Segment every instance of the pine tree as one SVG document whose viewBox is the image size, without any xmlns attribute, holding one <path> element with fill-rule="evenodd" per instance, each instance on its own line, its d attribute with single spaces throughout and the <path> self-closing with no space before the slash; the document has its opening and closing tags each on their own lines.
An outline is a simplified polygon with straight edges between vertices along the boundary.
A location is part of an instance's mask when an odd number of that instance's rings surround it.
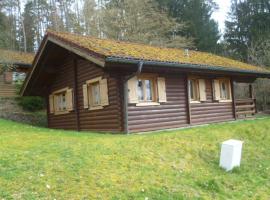
<svg viewBox="0 0 270 200">
<path fill-rule="evenodd" d="M 218 41 L 220 37 L 218 28 L 218 24 L 211 18 L 213 11 L 217 9 L 217 5 L 215 4 L 213 0 L 156 0 L 163 9 L 168 9 L 169 15 L 177 19 L 178 22 L 182 22 L 186 23 L 186 28 L 176 33 L 177 35 L 194 38 L 195 45 L 198 50 L 212 52 L 216 52 L 218 47 Z"/>
<path fill-rule="evenodd" d="M 184 37 L 178 36 L 174 33 L 181 31 L 185 25 L 182 23 L 178 23 L 172 18 L 167 15 L 167 13 L 159 9 L 158 5 L 155 1 L 151 0 L 111 0 L 105 7 L 102 11 L 102 20 L 103 18 L 102 26 L 102 30 L 106 37 L 121 40 L 136 42 L 161 46 L 174 47 L 188 47 L 192 46 L 192 40 Z"/>
<path fill-rule="evenodd" d="M 270 34 L 270 4 L 269 0 L 233 0 L 232 3 L 230 14 L 229 13 L 230 18 L 226 22 L 226 31 L 224 37 L 229 47 L 229 51 L 231 52 L 231 56 L 238 59 L 245 61 L 249 61 L 249 53 L 248 49 L 253 45 L 253 47 L 257 43 L 261 43 L 260 41 L 266 39 Z"/>
</svg>

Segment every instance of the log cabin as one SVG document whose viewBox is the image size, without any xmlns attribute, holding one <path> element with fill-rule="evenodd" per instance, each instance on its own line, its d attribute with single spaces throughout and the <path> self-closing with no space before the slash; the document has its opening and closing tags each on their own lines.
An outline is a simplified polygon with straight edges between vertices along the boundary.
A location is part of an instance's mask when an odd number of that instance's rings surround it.
<svg viewBox="0 0 270 200">
<path fill-rule="evenodd" d="M 48 127 L 52 128 L 85 131 L 116 132 L 127 133 L 179 128 L 201 124 L 230 121 L 255 114 L 255 101 L 252 91 L 252 83 L 258 78 L 270 78 L 270 71 L 263 68 L 207 53 L 182 49 L 164 48 L 146 45 L 111 40 L 60 32 L 48 31 L 45 36 L 34 59 L 32 71 L 27 77 L 21 90 L 21 95 L 41 96 L 46 98 L 47 104 Z M 236 99 L 234 93 L 234 86 L 237 82 L 250 84 L 250 95 L 245 99 Z"/>
<path fill-rule="evenodd" d="M 25 79 L 26 75 L 31 69 L 31 65 L 34 58 L 34 54 L 26 53 L 19 52 L 15 51 L 0 49 L 0 97 L 14 97 L 18 95 L 16 90 L 17 90 L 15 85 L 17 81 L 22 81 Z"/>
</svg>

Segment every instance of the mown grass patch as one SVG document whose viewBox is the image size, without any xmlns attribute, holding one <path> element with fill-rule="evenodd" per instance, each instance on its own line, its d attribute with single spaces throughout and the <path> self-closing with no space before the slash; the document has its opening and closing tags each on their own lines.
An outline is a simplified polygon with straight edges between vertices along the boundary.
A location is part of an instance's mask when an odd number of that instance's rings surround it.
<svg viewBox="0 0 270 200">
<path fill-rule="evenodd" d="M 0 120 L 0 199 L 7 199 L 148 199 L 265 199 L 270 199 L 270 155 L 269 151 L 270 141 L 269 131 L 270 127 L 270 118 L 233 123 L 219 124 L 183 130 L 167 131 L 142 135 L 117 135 L 90 133 L 80 133 L 69 131 L 53 130 L 29 126 L 8 121 Z M 228 174 L 218 167 L 221 142 L 231 138 L 244 140 L 242 167 L 234 170 Z"/>
</svg>

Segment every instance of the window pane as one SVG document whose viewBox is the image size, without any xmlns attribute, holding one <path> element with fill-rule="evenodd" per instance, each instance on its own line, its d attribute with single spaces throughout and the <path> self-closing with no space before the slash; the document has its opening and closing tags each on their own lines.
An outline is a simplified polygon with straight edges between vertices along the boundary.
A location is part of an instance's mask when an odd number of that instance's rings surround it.
<svg viewBox="0 0 270 200">
<path fill-rule="evenodd" d="M 228 99 L 228 95 L 227 86 L 226 82 L 221 82 L 221 86 L 220 84 L 221 90 L 221 99 Z"/>
<path fill-rule="evenodd" d="M 97 83 L 95 84 L 93 84 L 91 88 L 92 88 L 92 92 L 91 90 L 92 95 L 93 105 L 99 105 L 100 103 L 100 91 L 99 84 Z"/>
<path fill-rule="evenodd" d="M 139 101 L 143 101 L 144 100 L 143 87 L 143 81 L 142 80 L 138 80 L 137 84 L 138 82 L 137 89 L 138 99 Z"/>
<path fill-rule="evenodd" d="M 153 100 L 152 93 L 152 81 L 150 80 L 145 80 L 146 95 L 146 100 L 148 101 L 152 101 Z"/>
<path fill-rule="evenodd" d="M 66 93 L 62 94 L 62 110 L 66 110 L 66 94 L 64 94 Z"/>
</svg>

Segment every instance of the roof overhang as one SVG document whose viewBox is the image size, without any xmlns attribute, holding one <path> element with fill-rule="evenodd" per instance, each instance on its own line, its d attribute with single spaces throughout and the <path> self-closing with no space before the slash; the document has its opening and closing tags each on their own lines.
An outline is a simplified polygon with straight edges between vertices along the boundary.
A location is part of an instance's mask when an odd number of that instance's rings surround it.
<svg viewBox="0 0 270 200">
<path fill-rule="evenodd" d="M 75 54 L 92 62 L 96 64 L 101 67 L 105 67 L 105 59 L 100 56 L 93 55 L 91 54 L 93 53 L 78 47 L 74 44 L 69 43 L 65 41 L 58 39 L 48 35 L 46 35 L 41 43 L 41 44 L 36 55 L 35 56 L 33 63 L 33 67 L 31 71 L 27 76 L 21 89 L 20 94 L 22 96 L 24 96 L 27 89 L 28 88 L 30 87 L 31 81 L 33 79 L 33 75 L 38 68 L 39 66 L 40 60 L 49 42 L 50 42 L 59 46 Z"/>
<path fill-rule="evenodd" d="M 204 65 L 194 64 L 184 63 L 166 62 L 158 61 L 144 60 L 127 58 L 117 57 L 107 57 L 105 60 L 106 62 L 111 63 L 133 64 L 136 64 L 142 61 L 143 61 L 144 65 L 156 66 L 159 67 L 165 67 L 176 68 L 186 70 L 195 70 L 199 71 L 208 72 L 230 73 L 246 75 L 254 76 L 258 78 L 270 78 L 270 72 L 262 72 L 258 71 L 246 70 L 229 67 L 214 66 Z"/>
</svg>

